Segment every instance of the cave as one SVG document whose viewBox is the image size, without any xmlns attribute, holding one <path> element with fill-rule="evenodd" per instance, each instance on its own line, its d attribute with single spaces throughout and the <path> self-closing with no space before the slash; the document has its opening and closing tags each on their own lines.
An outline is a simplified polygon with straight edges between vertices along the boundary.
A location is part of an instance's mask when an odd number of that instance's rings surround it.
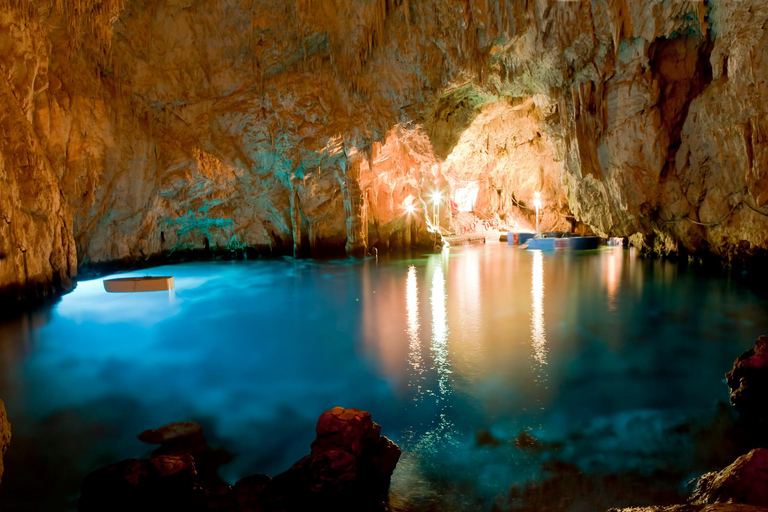
<svg viewBox="0 0 768 512">
<path fill-rule="evenodd" d="M 229 512 L 309 510 L 559 512 L 598 510 L 759 512 L 768 510 L 768 413 L 768 143 L 768 0 L 552 0 L 0 0 L 0 511 L 224 510 Z"/>
</svg>

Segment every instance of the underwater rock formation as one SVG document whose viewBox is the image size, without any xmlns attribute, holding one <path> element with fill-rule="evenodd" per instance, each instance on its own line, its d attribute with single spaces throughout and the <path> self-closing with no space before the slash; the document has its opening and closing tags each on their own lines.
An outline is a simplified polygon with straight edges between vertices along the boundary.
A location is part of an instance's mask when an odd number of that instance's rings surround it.
<svg viewBox="0 0 768 512">
<path fill-rule="evenodd" d="M 737 358 L 731 371 L 726 374 L 726 379 L 730 392 L 730 404 L 743 416 L 749 420 L 758 420 L 768 418 L 768 336 L 760 336 L 755 343 L 755 347 L 745 352 Z"/>
<path fill-rule="evenodd" d="M 634 243 L 658 252 L 685 251 L 727 259 L 758 256 L 768 248 L 768 105 L 768 2 L 761 0 L 689 2 L 604 0 L 576 2 L 353 0 L 223 0 L 214 4 L 200 0 L 81 0 L 77 2 L 0 0 L 0 205 L 0 288 L 5 296 L 32 298 L 69 289 L 78 267 L 110 263 L 134 264 L 189 252 L 310 254 L 333 250 L 361 256 L 371 250 L 431 243 L 428 231 L 435 208 L 428 197 L 437 189 L 445 193 L 439 221 L 444 230 L 452 224 L 447 195 L 476 193 L 478 213 L 522 225 L 532 222 L 531 198 L 536 191 L 543 195 L 545 230 L 581 223 L 603 236 L 631 237 Z M 413 219 L 403 213 L 410 204 L 417 208 Z"/>
<path fill-rule="evenodd" d="M 2 480 L 2 476 L 4 471 L 3 460 L 3 456 L 9 446 L 11 438 L 11 426 L 9 421 L 8 421 L 3 401 L 0 399 L 0 483 Z"/>
<path fill-rule="evenodd" d="M 273 478 L 263 475 L 244 478 L 231 487 L 203 476 L 203 467 L 210 462 L 210 449 L 202 436 L 202 429 L 195 423 L 178 423 L 142 433 L 140 439 L 153 443 L 161 443 L 161 449 L 175 454 L 155 454 L 147 460 L 126 460 L 91 473 L 84 482 L 78 507 L 79 512 L 100 511 L 221 510 L 230 512 L 329 510 L 349 511 L 366 510 L 386 510 L 391 476 L 400 457 L 400 450 L 392 441 L 380 435 L 380 426 L 373 422 L 368 412 L 337 407 L 322 414 L 316 427 L 317 439 L 312 443 L 311 454 L 298 461 L 291 469 Z M 186 446 L 191 453 L 182 454 Z"/>
</svg>

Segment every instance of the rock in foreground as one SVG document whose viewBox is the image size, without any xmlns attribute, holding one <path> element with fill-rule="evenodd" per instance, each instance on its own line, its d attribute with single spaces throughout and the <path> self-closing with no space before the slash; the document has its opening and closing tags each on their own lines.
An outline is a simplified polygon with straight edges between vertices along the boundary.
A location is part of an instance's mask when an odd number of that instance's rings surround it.
<svg viewBox="0 0 768 512">
<path fill-rule="evenodd" d="M 693 504 L 736 503 L 768 507 L 768 450 L 760 448 L 738 458 L 732 464 L 721 471 L 707 474 L 702 477 L 691 500 Z"/>
<path fill-rule="evenodd" d="M 768 449 L 757 449 L 738 458 L 729 466 L 718 472 L 714 472 L 704 475 L 699 481 L 696 489 L 688 504 L 663 507 L 647 507 L 623 509 L 612 509 L 607 512 L 768 512 Z"/>
<path fill-rule="evenodd" d="M 395 444 L 380 434 L 380 426 L 373 422 L 369 413 L 354 409 L 335 408 L 322 414 L 318 422 L 316 439 L 312 444 L 311 454 L 298 461 L 290 470 L 274 478 L 258 475 L 241 479 L 234 487 L 214 485 L 198 474 L 196 454 L 156 455 L 147 460 L 128 460 L 94 471 L 84 481 L 79 506 L 79 512 L 114 511 L 201 511 L 212 510 L 234 512 L 267 511 L 281 512 L 313 510 L 356 511 L 386 510 L 390 480 L 401 453 Z M 195 426 L 191 424 L 176 424 L 143 433 L 143 437 L 151 442 L 168 443 L 167 435 L 175 439 L 179 426 Z M 194 429 L 193 438 L 203 433 Z"/>
<path fill-rule="evenodd" d="M 737 358 L 731 371 L 726 374 L 726 378 L 730 391 L 730 403 L 741 415 L 749 419 L 756 419 L 765 418 L 768 413 L 768 336 L 760 336 L 756 341 L 754 348 L 747 351 Z"/>
<path fill-rule="evenodd" d="M 3 470 L 4 470 L 3 461 L 3 456 L 10 443 L 11 435 L 11 427 L 6 414 L 3 401 L 0 399 L 0 481 L 2 480 Z"/>
</svg>

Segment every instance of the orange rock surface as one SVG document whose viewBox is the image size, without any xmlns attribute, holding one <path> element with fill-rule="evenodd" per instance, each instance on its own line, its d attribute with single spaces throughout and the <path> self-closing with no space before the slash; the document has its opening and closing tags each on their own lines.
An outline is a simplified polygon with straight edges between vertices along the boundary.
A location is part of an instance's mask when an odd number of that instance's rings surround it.
<svg viewBox="0 0 768 512">
<path fill-rule="evenodd" d="M 458 2 L 394 0 L 108 0 L 0 0 L 0 289 L 5 296 L 31 299 L 70 289 L 78 266 L 114 262 L 134 263 L 186 251 L 256 251 L 303 254 L 331 250 L 357 255 L 429 241 L 433 207 L 429 197 L 437 189 L 444 194 L 439 223 L 448 232 L 453 224 L 447 199 L 468 186 L 477 187 L 477 213 L 523 227 L 532 226 L 531 197 L 539 191 L 545 204 L 542 229 L 565 229 L 578 221 L 603 236 L 628 236 L 635 243 L 660 252 L 684 250 L 728 259 L 755 256 L 768 248 L 768 102 L 768 2 L 764 0 L 689 2 L 605 0 L 586 2 L 463 0 Z"/>
</svg>

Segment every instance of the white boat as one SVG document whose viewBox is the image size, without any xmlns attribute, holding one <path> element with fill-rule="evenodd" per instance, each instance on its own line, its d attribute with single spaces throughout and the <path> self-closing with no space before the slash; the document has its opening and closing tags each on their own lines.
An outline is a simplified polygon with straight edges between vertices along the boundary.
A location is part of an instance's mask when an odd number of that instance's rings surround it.
<svg viewBox="0 0 768 512">
<path fill-rule="evenodd" d="M 145 276 L 147 277 L 127 278 L 123 278 L 104 280 L 104 287 L 107 292 L 114 293 L 128 293 L 143 292 L 166 291 L 174 288 L 174 278 L 170 276 Z"/>
</svg>

